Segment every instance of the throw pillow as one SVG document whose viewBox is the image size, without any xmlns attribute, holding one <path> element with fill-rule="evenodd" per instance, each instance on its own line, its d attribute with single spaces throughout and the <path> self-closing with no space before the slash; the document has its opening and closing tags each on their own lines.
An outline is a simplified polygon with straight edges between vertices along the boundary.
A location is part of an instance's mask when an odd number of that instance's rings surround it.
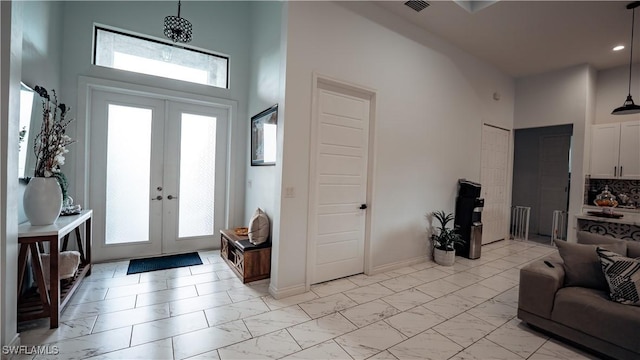
<svg viewBox="0 0 640 360">
<path fill-rule="evenodd" d="M 564 286 L 572 286 L 585 287 L 604 291 L 608 291 L 608 285 L 601 268 L 600 261 L 596 249 L 598 245 L 591 245 L 571 243 L 564 241 L 556 241 L 555 243 L 563 260 L 565 272 Z M 606 244 L 599 245 L 601 247 L 619 254 L 626 255 L 626 242 Z"/>
<path fill-rule="evenodd" d="M 252 244 L 257 245 L 266 242 L 269 236 L 270 231 L 270 227 L 269 220 L 266 214 L 259 208 L 258 208 L 250 220 L 248 228 L 248 234 L 249 240 Z"/>
<path fill-rule="evenodd" d="M 619 303 L 640 306 L 640 259 L 636 259 L 625 257 L 610 251 L 598 247 L 597 251 L 601 264 L 604 275 L 609 285 L 611 299 Z"/>
</svg>

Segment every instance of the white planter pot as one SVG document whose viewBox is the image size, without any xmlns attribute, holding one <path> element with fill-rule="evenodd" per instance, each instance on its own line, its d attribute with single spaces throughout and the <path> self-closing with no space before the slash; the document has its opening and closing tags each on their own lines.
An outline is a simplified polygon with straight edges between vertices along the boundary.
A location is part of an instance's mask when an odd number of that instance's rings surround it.
<svg viewBox="0 0 640 360">
<path fill-rule="evenodd" d="M 433 249 L 433 253 L 434 261 L 438 264 L 444 266 L 451 266 L 454 264 L 455 260 L 455 250 L 451 251 L 446 251 L 435 248 Z"/>
<path fill-rule="evenodd" d="M 36 177 L 31 178 L 25 190 L 23 198 L 24 211 L 31 224 L 36 226 L 53 224 L 59 216 L 62 205 L 62 192 L 59 184 L 54 177 L 47 178 L 43 177 Z"/>
</svg>

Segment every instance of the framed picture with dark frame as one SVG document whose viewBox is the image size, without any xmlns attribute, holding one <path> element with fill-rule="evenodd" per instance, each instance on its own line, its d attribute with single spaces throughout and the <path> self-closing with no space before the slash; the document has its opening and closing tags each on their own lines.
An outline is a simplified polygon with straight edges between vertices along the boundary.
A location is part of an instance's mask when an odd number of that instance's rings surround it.
<svg viewBox="0 0 640 360">
<path fill-rule="evenodd" d="M 269 108 L 252 117 L 251 118 L 251 166 L 272 166 L 276 164 L 277 145 L 276 140 L 278 113 L 278 105 L 276 104 Z"/>
</svg>

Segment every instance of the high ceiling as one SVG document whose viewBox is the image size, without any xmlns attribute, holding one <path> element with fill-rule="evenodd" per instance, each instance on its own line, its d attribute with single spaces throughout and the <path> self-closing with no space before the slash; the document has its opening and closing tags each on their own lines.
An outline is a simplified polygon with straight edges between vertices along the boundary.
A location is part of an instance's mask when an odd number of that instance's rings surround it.
<svg viewBox="0 0 640 360">
<path fill-rule="evenodd" d="M 380 1 L 374 3 L 414 24 L 454 44 L 479 58 L 492 64 L 511 76 L 518 77 L 564 68 L 569 66 L 588 63 L 600 70 L 628 64 L 632 11 L 625 8 L 629 1 L 525 1 L 503 0 L 472 13 L 452 1 L 429 1 L 430 5 L 419 13 L 405 5 L 403 1 Z M 640 58 L 640 8 L 636 8 L 634 62 Z M 619 43 L 627 47 L 621 51 L 615 52 L 611 49 Z M 479 0 L 465 3 L 481 3 Z"/>
</svg>

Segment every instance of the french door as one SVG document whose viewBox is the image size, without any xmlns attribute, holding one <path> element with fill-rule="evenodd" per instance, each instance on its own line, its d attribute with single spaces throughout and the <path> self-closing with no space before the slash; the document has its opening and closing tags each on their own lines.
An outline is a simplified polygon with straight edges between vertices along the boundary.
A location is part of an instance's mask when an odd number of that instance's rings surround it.
<svg viewBox="0 0 640 360">
<path fill-rule="evenodd" d="M 223 225 L 224 218 L 226 181 L 226 153 L 228 109 L 212 105 L 193 104 L 188 102 L 94 90 L 91 97 L 90 205 L 94 210 L 94 241 L 100 250 L 95 252 L 96 261 L 190 251 L 212 247 L 215 243 L 218 231 Z"/>
</svg>

